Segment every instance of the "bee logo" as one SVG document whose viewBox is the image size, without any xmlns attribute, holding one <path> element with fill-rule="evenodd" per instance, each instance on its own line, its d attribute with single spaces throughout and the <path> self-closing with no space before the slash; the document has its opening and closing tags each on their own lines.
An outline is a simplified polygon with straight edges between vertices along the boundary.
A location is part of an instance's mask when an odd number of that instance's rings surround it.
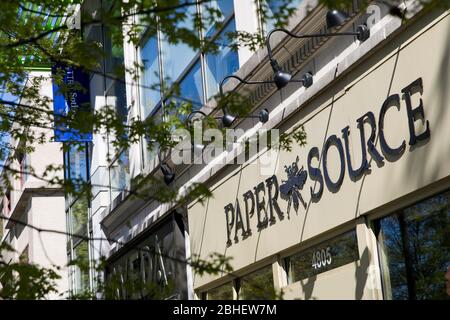
<svg viewBox="0 0 450 320">
<path fill-rule="evenodd" d="M 281 196 L 284 200 L 288 201 L 288 205 L 287 212 L 289 217 L 290 208 L 293 203 L 295 211 L 298 212 L 300 201 L 305 209 L 307 205 L 302 197 L 300 192 L 303 188 L 306 182 L 308 175 L 303 166 L 299 170 L 298 166 L 299 158 L 297 155 L 296 162 L 293 162 L 291 166 L 285 166 L 285 171 L 287 174 L 287 180 L 283 180 L 280 186 L 280 190 Z"/>
</svg>

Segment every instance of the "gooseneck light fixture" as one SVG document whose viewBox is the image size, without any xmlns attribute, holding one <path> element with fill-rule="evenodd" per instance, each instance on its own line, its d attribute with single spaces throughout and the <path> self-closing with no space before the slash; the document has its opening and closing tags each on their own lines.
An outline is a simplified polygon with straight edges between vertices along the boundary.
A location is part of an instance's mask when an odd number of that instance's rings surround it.
<svg viewBox="0 0 450 320">
<path fill-rule="evenodd" d="M 238 117 L 233 116 L 226 111 L 224 107 L 223 109 L 224 115 L 221 117 L 215 117 L 213 118 L 221 120 L 224 127 L 230 127 Z M 255 118 L 259 119 L 260 122 L 265 123 L 269 120 L 269 111 L 266 109 L 262 109 L 257 116 L 251 115 L 243 117 L 239 117 L 240 118 Z M 207 116 L 205 113 L 199 110 L 198 110 L 191 112 L 186 119 L 186 123 L 190 123 L 192 120 L 194 115 L 199 114 L 205 117 Z"/>
<path fill-rule="evenodd" d="M 192 121 L 194 116 L 197 114 L 199 114 L 203 116 L 204 117 L 208 116 L 203 111 L 199 110 L 195 110 L 190 113 L 189 114 L 186 119 L 185 122 L 187 126 L 191 121 Z"/>
<path fill-rule="evenodd" d="M 163 173 L 164 181 L 167 185 L 170 185 L 173 181 L 175 178 L 175 173 L 174 173 L 172 168 L 169 167 L 166 163 L 162 163 L 160 166 L 162 173 Z"/>
<path fill-rule="evenodd" d="M 364 42 L 370 37 L 370 29 L 365 25 L 359 25 L 356 30 L 356 32 L 328 33 L 301 35 L 297 35 L 283 28 L 275 28 L 269 32 L 266 38 L 266 46 L 270 63 L 274 72 L 274 81 L 278 88 L 280 89 L 286 86 L 289 82 L 293 81 L 290 73 L 283 71 L 278 62 L 274 59 L 270 41 L 272 35 L 277 32 L 283 32 L 291 37 L 300 39 L 307 38 L 325 37 L 348 36 L 356 36 L 359 41 Z M 327 28 L 330 29 L 341 25 L 349 18 L 347 14 L 338 10 L 329 10 L 326 17 Z M 311 78 L 305 78 L 302 80 L 306 80 L 305 87 L 312 85 L 312 75 Z"/>
<path fill-rule="evenodd" d="M 228 75 L 221 81 L 219 89 L 220 89 L 220 95 L 222 98 L 224 97 L 223 88 L 225 81 L 231 78 L 237 79 L 239 81 L 244 84 L 265 84 L 270 83 L 271 85 L 275 81 L 248 81 L 241 78 L 235 75 Z M 222 119 L 222 123 L 224 127 L 231 127 L 234 122 L 238 117 L 234 116 L 229 113 L 229 109 L 226 105 L 222 107 L 223 113 Z M 262 109 L 258 115 L 252 115 L 240 118 L 257 118 L 262 123 L 266 123 L 269 119 L 269 113 L 268 109 Z M 299 80 L 296 82 L 303 82 L 303 80 Z M 313 75 L 308 74 L 309 77 Z"/>
<path fill-rule="evenodd" d="M 163 175 L 164 183 L 165 181 L 166 185 L 169 185 L 174 181 L 175 177 L 175 173 L 173 169 L 166 163 L 162 161 L 162 158 L 160 152 L 158 152 L 158 156 L 160 164 L 160 169 Z"/>
<path fill-rule="evenodd" d="M 202 115 L 203 117 L 207 117 L 206 113 L 200 110 L 194 110 L 188 115 L 185 121 L 185 125 L 188 127 L 192 121 L 194 116 L 198 114 Z M 191 141 L 192 150 L 194 150 L 194 152 L 202 152 L 205 146 L 202 143 L 202 142 L 195 141 L 195 140 L 194 136 L 191 136 Z M 218 119 L 216 116 L 215 119 Z"/>
<path fill-rule="evenodd" d="M 222 123 L 224 127 L 231 127 L 234 122 L 237 118 L 254 118 L 258 119 L 262 123 L 266 123 L 269 119 L 269 113 L 268 109 L 264 108 L 266 109 L 261 110 L 258 115 L 253 115 L 242 117 L 237 117 L 230 114 L 224 109 L 223 108 L 224 114 L 222 118 Z"/>
</svg>

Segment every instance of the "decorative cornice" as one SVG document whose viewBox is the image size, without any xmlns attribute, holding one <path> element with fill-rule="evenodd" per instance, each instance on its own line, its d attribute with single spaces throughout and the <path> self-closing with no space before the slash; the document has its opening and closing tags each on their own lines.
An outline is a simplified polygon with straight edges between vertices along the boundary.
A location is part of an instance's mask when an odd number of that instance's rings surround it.
<svg viewBox="0 0 450 320">
<path fill-rule="evenodd" d="M 21 193 L 18 200 L 12 209 L 9 218 L 13 219 L 18 220 L 23 213 L 27 206 L 29 200 L 34 196 L 44 197 L 51 196 L 56 197 L 54 196 L 64 197 L 64 192 L 63 188 L 53 188 L 37 186 L 26 186 Z M 15 224 L 14 222 L 8 219 L 4 229 L 11 229 Z"/>
</svg>

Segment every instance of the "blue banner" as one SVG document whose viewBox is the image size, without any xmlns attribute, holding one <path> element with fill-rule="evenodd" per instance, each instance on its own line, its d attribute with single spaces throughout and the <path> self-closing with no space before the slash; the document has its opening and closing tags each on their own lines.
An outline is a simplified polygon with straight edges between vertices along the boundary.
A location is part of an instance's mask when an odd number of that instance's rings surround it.
<svg viewBox="0 0 450 320">
<path fill-rule="evenodd" d="M 60 142 L 68 142 L 72 141 L 85 142 L 92 142 L 92 132 L 79 132 L 78 130 L 71 128 L 66 118 L 69 112 L 85 111 L 89 111 L 90 96 L 88 91 L 89 87 L 89 74 L 80 69 L 69 66 L 55 65 L 52 69 L 53 74 L 63 75 L 63 80 L 65 92 L 63 93 L 53 79 L 53 99 L 55 122 L 55 141 Z M 86 90 L 77 90 L 73 87 L 83 87 Z"/>
</svg>

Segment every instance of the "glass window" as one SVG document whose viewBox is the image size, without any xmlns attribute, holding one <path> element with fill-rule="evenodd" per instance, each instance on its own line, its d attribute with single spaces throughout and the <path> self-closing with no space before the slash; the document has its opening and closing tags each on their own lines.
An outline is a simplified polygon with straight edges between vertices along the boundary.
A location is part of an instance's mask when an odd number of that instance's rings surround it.
<svg viewBox="0 0 450 320">
<path fill-rule="evenodd" d="M 236 30 L 235 21 L 233 18 L 214 41 L 219 45 L 219 51 L 214 54 L 206 54 L 206 74 L 208 99 L 215 95 L 219 90 L 219 84 L 225 76 L 232 74 L 238 70 L 239 64 L 238 55 L 236 51 L 229 47 L 230 43 L 227 34 Z"/>
<path fill-rule="evenodd" d="M 84 181 L 86 180 L 85 154 L 85 150 L 81 149 L 82 150 L 78 150 L 78 146 L 71 146 L 70 151 L 70 178 L 73 179 L 80 179 Z"/>
<path fill-rule="evenodd" d="M 106 95 L 109 106 L 114 107 L 117 112 L 117 115 L 121 118 L 124 123 L 126 123 L 128 114 L 127 106 L 126 91 L 125 81 L 124 74 L 117 69 L 123 69 L 124 62 L 123 57 L 123 51 L 120 55 L 119 53 L 113 54 L 109 59 L 105 60 L 115 66 L 115 72 L 110 79 L 107 79 L 107 90 Z"/>
<path fill-rule="evenodd" d="M 88 208 L 88 202 L 86 197 L 79 197 L 70 208 L 70 212 L 72 228 L 74 234 L 87 235 Z M 75 237 L 73 241 L 77 241 L 80 239 Z"/>
<path fill-rule="evenodd" d="M 68 150 L 64 152 L 64 179 L 70 179 L 70 175 L 69 170 L 70 166 L 69 165 L 69 152 Z"/>
<path fill-rule="evenodd" d="M 74 293 L 79 294 L 85 292 L 89 289 L 89 262 L 88 243 L 85 241 L 80 242 L 74 249 L 74 266 L 73 270 L 74 274 Z"/>
<path fill-rule="evenodd" d="M 233 285 L 231 281 L 230 283 L 228 283 L 213 289 L 207 292 L 207 299 L 210 300 L 233 300 Z"/>
<path fill-rule="evenodd" d="M 87 145 L 73 144 L 69 146 L 68 155 L 69 170 L 68 175 L 69 173 L 68 179 L 72 180 L 74 183 L 75 190 L 80 190 L 83 186 L 82 184 L 88 180 L 88 166 L 86 154 L 87 154 Z"/>
<path fill-rule="evenodd" d="M 122 121 L 126 125 L 128 116 L 128 111 L 126 99 L 126 88 L 124 82 L 118 81 L 111 82 L 111 86 L 106 93 L 108 101 L 108 105 L 116 110 L 118 116 Z"/>
<path fill-rule="evenodd" d="M 122 191 L 129 189 L 130 177 L 129 162 L 128 151 L 122 151 L 119 156 L 113 163 L 110 168 L 111 186 L 111 198 L 112 202 Z"/>
<path fill-rule="evenodd" d="M 107 82 L 112 81 L 116 78 L 122 78 L 125 72 L 124 67 L 124 62 L 123 37 L 122 28 L 119 26 L 111 25 L 107 27 L 104 27 L 103 31 L 104 35 L 104 41 L 105 65 L 106 72 L 109 77 L 107 77 Z M 120 8 L 117 9 L 115 15 L 120 16 Z"/>
<path fill-rule="evenodd" d="M 162 45 L 162 58 L 164 75 L 164 79 L 170 83 L 168 84 L 175 82 L 194 58 L 196 53 L 190 46 L 183 42 L 173 43 L 174 41 L 178 41 L 178 39 L 169 39 L 165 36 L 163 36 Z M 177 27 L 180 28 L 185 28 L 190 31 L 194 30 L 194 27 L 192 17 L 196 14 L 197 10 L 195 6 L 189 6 L 184 8 L 186 15 L 184 20 L 179 21 Z"/>
<path fill-rule="evenodd" d="M 274 288 L 273 277 L 272 264 L 257 271 L 245 276 L 241 278 L 239 282 L 240 284 L 238 294 L 240 300 L 272 300 L 276 298 L 276 293 Z"/>
<path fill-rule="evenodd" d="M 70 289 L 72 294 L 76 294 L 89 288 L 89 272 L 87 267 L 79 266 L 79 259 L 83 265 L 88 265 L 87 243 L 78 237 L 69 235 L 67 238 L 67 247 L 70 261 L 77 259 L 77 265 L 70 266 L 69 271 L 69 276 L 72 284 Z M 89 204 L 87 196 L 79 196 L 76 198 L 70 194 L 66 194 L 66 225 L 71 234 L 88 236 L 88 227 Z M 82 145 L 74 144 L 69 145 L 67 150 L 64 156 L 66 169 L 65 178 L 70 180 L 78 179 L 86 183 L 89 176 L 89 166 L 88 159 L 86 155 L 90 152 L 92 145 L 88 143 Z M 69 254 L 73 251 L 73 255 Z M 76 246 L 73 249 L 72 245 Z M 81 181 L 74 181 L 76 183 Z"/>
<path fill-rule="evenodd" d="M 143 117 L 146 118 L 156 106 L 161 99 L 160 86 L 160 73 L 159 69 L 158 46 L 156 37 L 153 37 L 146 40 L 140 50 L 141 62 L 143 66 L 143 69 L 141 81 L 141 100 L 143 111 Z"/>
<path fill-rule="evenodd" d="M 232 0 L 214 0 L 201 5 L 202 17 L 206 25 L 204 35 L 219 45 L 219 51 L 215 54 L 201 55 L 197 61 L 193 60 L 198 53 L 183 42 L 176 43 L 178 39 L 171 39 L 168 34 L 164 35 L 165 30 L 161 30 L 162 36 L 160 46 L 156 37 L 152 37 L 146 40 L 141 47 L 141 62 L 143 66 L 143 71 L 141 77 L 141 100 L 144 118 L 148 116 L 160 102 L 162 97 L 160 87 L 162 79 L 166 80 L 165 87 L 177 82 L 180 89 L 180 96 L 175 98 L 181 101 L 186 100 L 194 104 L 194 109 L 203 105 L 206 90 L 208 99 L 217 93 L 220 81 L 227 75 L 234 73 L 239 68 L 238 53 L 230 48 L 230 41 L 226 35 L 236 31 L 235 21 L 232 17 L 234 10 Z M 180 18 L 178 27 L 194 30 L 193 16 L 197 13 L 197 7 L 189 6 L 179 10 L 188 10 L 184 19 Z M 203 77 L 207 78 L 207 88 L 203 88 Z M 218 13 L 222 15 L 220 19 L 215 19 Z M 203 74 L 203 62 L 207 67 Z M 160 76 L 160 65 L 164 74 Z M 186 70 L 187 66 L 191 66 L 190 70 Z M 224 27 L 222 22 L 227 22 Z"/>
<path fill-rule="evenodd" d="M 195 52 L 187 45 L 183 43 L 174 44 L 170 44 L 166 41 L 162 43 L 162 54 L 164 73 L 164 78 L 166 82 L 167 80 L 166 86 L 176 81 L 186 68 L 195 56 Z M 181 51 L 184 54 L 180 54 Z"/>
<path fill-rule="evenodd" d="M 143 149 L 144 147 L 144 154 L 146 163 L 150 164 L 150 168 L 151 167 L 156 164 L 157 159 L 158 161 L 159 144 L 156 142 L 152 141 L 151 137 L 146 136 L 144 140 Z"/>
<path fill-rule="evenodd" d="M 185 99 L 193 104 L 194 109 L 202 107 L 203 101 L 203 85 L 202 80 L 201 65 L 199 60 L 182 80 L 179 85 L 181 100 Z"/>
<path fill-rule="evenodd" d="M 202 16 L 204 21 L 205 37 L 211 37 L 216 31 L 217 24 L 222 22 L 232 15 L 234 11 L 233 0 L 212 0 L 202 5 Z M 221 16 L 219 20 L 210 18 L 213 17 L 218 17 L 219 11 Z M 214 22 L 211 20 L 215 20 Z"/>
<path fill-rule="evenodd" d="M 446 284 L 445 274 L 450 262 L 450 191 L 447 191 L 403 210 L 393 215 L 381 219 L 375 222 L 375 227 L 377 232 L 385 298 L 390 299 L 449 299 L 446 290 Z"/>
<path fill-rule="evenodd" d="M 356 230 L 351 231 L 343 234 L 289 257 L 285 260 L 288 277 L 288 284 L 293 283 L 320 273 L 331 270 L 357 260 L 359 259 L 359 255 L 357 243 Z"/>
<path fill-rule="evenodd" d="M 287 10 L 298 8 L 300 4 L 303 0 L 261 0 L 261 6 L 265 6 L 266 10 L 268 16 L 264 27 L 265 33 L 267 33 L 281 23 L 279 17 L 287 16 L 289 11 Z M 277 20 L 274 16 L 278 16 Z"/>
<path fill-rule="evenodd" d="M 91 151 L 89 151 L 93 144 L 87 143 L 80 144 L 76 143 L 66 145 L 67 149 L 64 153 L 64 180 L 72 182 L 74 187 L 75 195 L 71 193 L 66 193 L 65 197 L 66 209 L 67 211 L 69 208 L 79 195 L 80 194 L 76 192 L 82 191 L 88 182 L 89 172 L 89 165 L 87 155 Z M 67 217 L 70 218 L 71 214 Z"/>
</svg>

